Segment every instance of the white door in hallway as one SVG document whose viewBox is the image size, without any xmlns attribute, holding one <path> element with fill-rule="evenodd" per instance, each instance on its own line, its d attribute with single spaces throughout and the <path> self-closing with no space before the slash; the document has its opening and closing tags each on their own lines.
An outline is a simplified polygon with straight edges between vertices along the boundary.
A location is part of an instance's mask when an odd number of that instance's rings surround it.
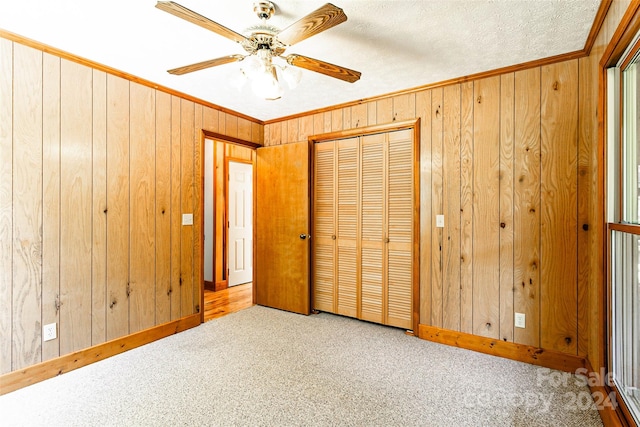
<svg viewBox="0 0 640 427">
<path fill-rule="evenodd" d="M 252 163 L 242 163 L 230 161 L 228 165 L 229 176 L 228 189 L 228 214 L 229 218 L 228 227 L 228 287 L 252 281 L 253 269 L 252 261 L 253 253 L 252 249 L 253 223 L 252 205 L 253 199 L 253 178 Z"/>
</svg>

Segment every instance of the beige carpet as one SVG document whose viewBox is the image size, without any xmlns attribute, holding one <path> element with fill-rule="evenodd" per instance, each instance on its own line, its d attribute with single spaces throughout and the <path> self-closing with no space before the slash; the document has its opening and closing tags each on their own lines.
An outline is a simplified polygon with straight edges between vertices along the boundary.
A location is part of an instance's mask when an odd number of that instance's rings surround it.
<svg viewBox="0 0 640 427">
<path fill-rule="evenodd" d="M 303 316 L 256 306 L 109 359 L 0 397 L 0 423 L 4 426 L 92 426 L 295 426 L 308 425 L 331 426 L 601 426 L 600 418 L 592 403 L 588 388 L 575 376 L 530 365 L 424 341 L 407 335 L 401 330 L 327 314 Z"/>
</svg>

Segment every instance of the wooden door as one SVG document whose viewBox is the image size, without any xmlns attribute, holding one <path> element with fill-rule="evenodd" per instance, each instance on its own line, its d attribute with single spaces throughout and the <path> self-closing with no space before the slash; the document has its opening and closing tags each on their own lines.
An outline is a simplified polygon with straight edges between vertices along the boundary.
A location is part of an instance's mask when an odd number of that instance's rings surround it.
<svg viewBox="0 0 640 427">
<path fill-rule="evenodd" d="M 359 304 L 358 275 L 359 262 L 357 245 L 358 231 L 359 161 L 359 138 L 350 138 L 336 142 L 337 150 L 337 193 L 336 204 L 337 210 L 336 214 L 337 234 L 337 314 L 353 317 L 357 317 Z"/>
<path fill-rule="evenodd" d="M 310 284 L 309 280 L 310 252 L 309 224 L 310 220 L 309 177 L 309 146 L 307 142 L 259 148 L 257 154 L 256 170 L 257 182 L 256 188 L 255 275 L 256 300 L 257 304 L 303 314 L 310 314 Z"/>
<path fill-rule="evenodd" d="M 338 311 L 335 305 L 337 295 L 335 278 L 336 272 L 336 262 L 335 249 L 336 245 L 335 206 L 335 185 L 337 181 L 335 177 L 335 141 L 314 144 L 314 199 L 313 208 L 314 212 L 313 252 L 313 304 L 315 310 L 334 312 Z"/>
<path fill-rule="evenodd" d="M 386 256 L 387 245 L 384 243 L 387 236 L 387 200 L 388 196 L 387 181 L 387 134 L 380 133 L 362 137 L 361 163 L 362 165 L 361 204 L 361 318 L 365 320 L 380 323 L 385 323 L 387 285 Z"/>
<path fill-rule="evenodd" d="M 253 168 L 251 163 L 242 163 L 230 161 L 228 165 L 229 178 L 228 185 L 228 287 L 250 282 L 253 274 L 252 250 L 253 242 L 253 220 L 252 207 L 253 197 L 252 193 L 253 185 Z"/>
<path fill-rule="evenodd" d="M 413 266 L 416 261 L 413 251 L 415 221 L 417 214 L 414 210 L 415 191 L 414 186 L 414 171 L 412 166 L 415 158 L 413 150 L 414 144 L 413 133 L 410 129 L 388 133 L 389 147 L 388 153 L 387 236 L 386 261 L 387 267 L 386 324 L 404 328 L 412 328 L 413 280 Z"/>
</svg>

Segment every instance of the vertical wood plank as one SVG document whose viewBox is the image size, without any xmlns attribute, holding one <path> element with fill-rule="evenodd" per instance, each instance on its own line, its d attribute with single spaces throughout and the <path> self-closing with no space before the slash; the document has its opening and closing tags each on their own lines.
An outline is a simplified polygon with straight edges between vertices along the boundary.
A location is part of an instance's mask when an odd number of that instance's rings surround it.
<svg viewBox="0 0 640 427">
<path fill-rule="evenodd" d="M 416 94 L 416 110 L 418 115 L 423 118 L 420 122 L 420 202 L 420 324 L 431 325 L 431 280 L 432 226 L 431 175 L 432 171 L 431 154 L 431 120 L 432 110 L 431 91 L 423 91 Z"/>
<path fill-rule="evenodd" d="M 324 133 L 324 114 L 322 113 L 317 113 L 313 115 L 313 133 L 314 135 L 318 135 Z M 268 126 L 265 126 L 265 130 L 266 128 Z"/>
<path fill-rule="evenodd" d="M 129 277 L 129 217 L 130 213 L 129 196 L 129 129 L 130 125 L 129 112 L 129 82 L 119 77 L 108 74 L 107 81 L 107 216 L 107 341 L 129 334 L 129 307 L 127 293 Z"/>
<path fill-rule="evenodd" d="M 93 174 L 92 193 L 93 197 L 92 206 L 92 219 L 93 223 L 92 240 L 92 304 L 91 308 L 92 326 L 92 345 L 100 344 L 106 341 L 107 284 L 107 168 L 107 77 L 105 72 L 93 70 L 93 114 L 92 139 Z"/>
<path fill-rule="evenodd" d="M 13 267 L 13 369 L 19 369 L 41 361 L 41 322 L 42 226 L 42 175 L 39 171 L 42 167 L 42 52 L 14 43 L 13 130 Z"/>
<path fill-rule="evenodd" d="M 590 267 L 588 281 L 587 297 L 581 297 L 579 290 L 578 307 L 588 303 L 587 322 L 588 331 L 584 331 L 584 326 L 578 330 L 579 345 L 578 352 L 582 355 L 585 341 L 587 345 L 586 353 L 593 366 L 605 366 L 602 360 L 603 354 L 600 348 L 601 336 L 604 327 L 600 320 L 605 311 L 600 303 L 601 299 L 601 287 L 593 285 L 598 282 L 603 270 L 604 261 L 600 255 L 600 250 L 603 246 L 602 231 L 603 225 L 600 220 L 601 206 L 597 199 L 591 199 L 588 204 L 588 214 L 587 218 L 588 230 L 584 230 L 578 222 L 579 234 L 587 234 L 586 238 L 588 247 L 582 248 L 589 253 L 589 260 L 585 261 L 579 256 L 578 263 L 588 262 Z M 589 183 L 584 185 L 590 185 L 590 190 L 579 185 L 579 191 L 589 191 L 591 195 L 598 194 L 600 182 L 599 175 L 599 165 L 601 161 L 598 139 L 598 121 L 592 119 L 597 113 L 597 108 L 599 100 L 599 79 L 596 77 L 599 69 L 599 61 L 604 43 L 587 58 L 580 61 L 580 74 L 579 79 L 581 86 L 590 85 L 589 90 L 585 87 L 581 89 L 584 95 L 580 103 L 581 118 L 579 127 L 583 133 L 584 145 L 589 146 Z M 578 325 L 583 321 L 581 311 L 578 315 Z M 585 235 L 578 238 L 585 239 Z M 579 273 L 579 278 L 584 276 Z M 589 70 L 584 69 L 589 66 Z"/>
<path fill-rule="evenodd" d="M 324 119 L 324 132 L 322 133 L 327 133 L 332 131 L 333 128 L 332 123 L 332 111 L 328 111 L 323 113 Z"/>
<path fill-rule="evenodd" d="M 442 178 L 443 182 L 442 195 L 442 212 L 445 217 L 445 226 L 443 230 L 442 249 L 443 324 L 443 328 L 459 331 L 460 327 L 460 221 L 460 182 L 461 167 L 460 163 L 461 119 L 461 89 L 459 84 L 444 87 L 443 112 L 443 141 Z"/>
<path fill-rule="evenodd" d="M 514 73 L 501 75 L 500 124 L 500 170 L 499 181 L 500 249 L 500 296 L 499 300 L 500 310 L 500 340 L 509 342 L 513 341 L 514 325 L 514 313 L 513 309 L 514 295 L 513 291 L 514 285 L 514 272 L 513 265 L 514 261 L 513 243 L 514 239 L 513 216 L 513 177 L 514 165 L 513 161 L 514 149 Z"/>
<path fill-rule="evenodd" d="M 193 165 L 194 185 L 193 189 L 194 223 L 193 228 L 194 232 L 193 239 L 193 279 L 194 283 L 193 288 L 194 312 L 200 312 L 203 307 L 203 291 L 204 287 L 203 276 L 202 259 L 203 255 L 202 250 L 203 246 L 202 242 L 203 232 L 202 228 L 203 220 L 203 213 L 202 209 L 203 203 L 201 199 L 204 185 L 202 171 L 202 160 L 204 156 L 204 150 L 202 129 L 203 123 L 203 109 L 201 105 L 195 104 L 194 131 L 194 150 L 192 154 L 193 160 Z"/>
<path fill-rule="evenodd" d="M 265 125 L 264 128 L 264 143 L 263 143 L 265 147 L 271 145 L 271 125 Z"/>
<path fill-rule="evenodd" d="M 182 214 L 194 214 L 194 160 L 193 156 L 194 150 L 194 138 L 195 108 L 194 103 L 183 99 L 181 103 L 181 195 L 181 204 Z M 193 248 L 194 240 L 194 225 L 181 225 L 181 239 L 182 243 L 181 254 L 181 312 L 182 316 L 193 314 L 195 305 L 193 300 L 194 270 Z"/>
<path fill-rule="evenodd" d="M 218 111 L 213 109 L 210 107 L 204 107 L 203 112 L 203 129 L 213 132 L 219 133 L 219 116 Z"/>
<path fill-rule="evenodd" d="M 182 317 L 181 306 L 181 256 L 182 250 L 181 227 L 181 202 L 182 198 L 181 175 L 182 154 L 181 145 L 181 99 L 175 96 L 171 96 L 171 196 L 170 207 L 171 221 L 171 276 L 169 292 L 170 294 L 170 300 L 171 320 L 175 320 Z M 217 111 L 214 110 L 216 118 L 218 116 Z"/>
<path fill-rule="evenodd" d="M 289 143 L 294 142 L 298 142 L 299 138 L 299 118 L 295 118 L 283 122 L 283 124 L 286 128 L 286 141 Z"/>
<path fill-rule="evenodd" d="M 225 118 L 225 129 L 224 133 L 225 135 L 237 138 L 238 136 L 238 118 L 233 115 L 220 112 L 222 118 L 223 114 Z"/>
<path fill-rule="evenodd" d="M 443 213 L 443 166 L 442 162 L 443 154 L 443 88 L 432 89 L 431 141 L 432 140 L 431 150 L 432 172 L 431 198 L 432 224 L 435 224 L 435 216 Z M 443 287 L 442 282 L 443 256 L 442 252 L 443 238 L 443 232 L 442 228 L 434 228 L 432 231 L 431 289 L 431 326 L 442 327 L 443 317 Z"/>
<path fill-rule="evenodd" d="M 12 371 L 12 333 L 13 315 L 12 308 L 13 260 L 13 124 L 13 43 L 0 37 L 0 253 L 6 254 L 0 257 L 0 312 L 5 313 L 0 318 L 0 375 Z"/>
<path fill-rule="evenodd" d="M 340 131 L 344 129 L 343 126 L 343 117 L 342 110 L 340 109 L 336 109 L 331 111 L 331 131 Z"/>
<path fill-rule="evenodd" d="M 556 350 L 573 354 L 577 354 L 577 168 L 578 77 L 578 61 L 573 60 L 542 67 L 541 86 L 541 160 L 542 170 L 541 193 L 542 205 L 541 222 L 541 344 L 543 348 Z"/>
<path fill-rule="evenodd" d="M 473 324 L 474 334 L 499 339 L 499 300 L 500 296 L 499 255 L 499 197 L 500 89 L 500 76 L 475 81 L 474 87 L 474 135 L 473 178 L 474 182 L 473 203 L 474 208 L 473 217 L 474 226 L 473 233 L 474 284 L 473 293 Z"/>
<path fill-rule="evenodd" d="M 238 129 L 237 133 L 239 138 L 247 141 L 251 141 L 252 137 L 252 129 L 251 122 L 244 118 L 237 118 L 237 125 Z M 198 104 L 198 108 L 202 108 L 202 105 Z M 199 132 L 202 129 L 198 129 Z"/>
<path fill-rule="evenodd" d="M 156 199 L 155 166 L 155 125 L 155 89 L 132 82 L 130 86 L 130 231 L 130 260 L 129 301 L 130 323 L 129 334 L 152 327 L 155 323 L 156 287 L 155 271 L 156 267 L 155 206 Z"/>
<path fill-rule="evenodd" d="M 253 122 L 251 124 L 251 137 L 250 141 L 255 142 L 253 143 L 263 144 L 264 142 L 264 136 L 265 134 L 263 125 Z"/>
<path fill-rule="evenodd" d="M 42 165 L 43 187 L 42 272 L 42 324 L 59 323 L 59 313 L 56 306 L 60 293 L 60 159 L 61 152 L 60 141 L 60 58 L 44 53 L 43 58 L 43 125 L 42 134 L 43 140 Z M 42 362 L 60 356 L 59 340 L 52 340 L 42 343 Z"/>
<path fill-rule="evenodd" d="M 461 169 L 460 206 L 461 213 L 460 220 L 461 231 L 460 236 L 460 262 L 461 268 L 460 273 L 461 289 L 460 296 L 461 312 L 460 331 L 467 333 L 473 333 L 473 289 L 474 285 L 473 268 L 473 196 L 474 186 L 473 182 L 474 166 L 473 158 L 474 154 L 473 150 L 474 136 L 473 132 L 474 120 L 474 82 L 466 82 L 461 84 L 461 134 L 460 165 Z"/>
<path fill-rule="evenodd" d="M 228 158 L 232 158 L 238 160 L 246 160 L 250 162 L 252 160 L 252 156 L 255 151 L 249 147 L 233 144 L 225 144 L 227 153 L 226 155 Z"/>
<path fill-rule="evenodd" d="M 226 119 L 226 115 L 225 113 L 221 111 L 217 111 L 218 117 L 219 134 L 220 133 L 227 136 L 227 132 L 226 128 L 227 124 Z"/>
<path fill-rule="evenodd" d="M 515 145 L 514 150 L 514 282 L 514 311 L 525 314 L 526 328 L 514 328 L 514 342 L 521 344 L 540 347 L 540 270 L 540 155 L 540 67 L 515 72 L 514 89 L 516 102 L 514 116 Z"/>
<path fill-rule="evenodd" d="M 594 58 L 581 58 L 578 63 L 579 71 L 579 122 L 577 195 L 578 211 L 578 257 L 577 261 L 578 269 L 578 292 L 577 297 L 578 315 L 577 319 L 578 331 L 578 355 L 589 355 L 590 314 L 589 312 L 591 283 L 597 283 L 593 279 L 594 269 L 599 261 L 596 255 L 597 251 L 590 252 L 596 219 L 592 214 L 592 196 L 597 193 L 597 184 L 593 186 L 593 178 L 597 176 L 597 168 L 592 161 L 592 153 L 597 153 L 597 112 L 598 90 L 596 73 L 597 67 L 593 66 Z M 594 313 L 590 315 L 597 319 L 599 314 Z"/>
<path fill-rule="evenodd" d="M 351 108 L 349 107 L 344 107 L 346 108 L 342 108 L 343 124 L 343 128 L 344 130 L 353 128 L 352 127 L 351 118 Z"/>
<path fill-rule="evenodd" d="M 389 123 L 393 121 L 393 98 L 389 97 L 376 101 L 376 120 L 377 124 Z"/>
<path fill-rule="evenodd" d="M 412 119 L 416 117 L 415 105 L 416 101 L 415 97 L 415 93 L 408 93 L 410 94 L 399 95 L 392 98 L 393 104 L 393 112 L 392 121 L 401 121 L 408 120 Z"/>
<path fill-rule="evenodd" d="M 171 301 L 170 297 L 171 279 L 171 151 L 171 95 L 156 90 L 155 119 L 156 126 L 155 133 L 155 243 L 155 323 L 160 324 L 171 321 Z"/>
<path fill-rule="evenodd" d="M 368 124 L 367 104 L 359 104 L 351 107 L 351 122 L 352 128 L 357 128 L 366 127 Z"/>
<path fill-rule="evenodd" d="M 377 114 L 377 102 L 370 102 L 366 104 L 367 106 L 367 122 L 369 126 L 379 124 Z"/>
<path fill-rule="evenodd" d="M 299 141 L 307 141 L 309 136 L 313 135 L 314 123 L 314 116 L 308 115 L 300 118 L 299 127 Z"/>
<path fill-rule="evenodd" d="M 270 137 L 270 141 L 269 145 L 279 145 L 283 143 L 282 128 L 280 122 L 276 122 L 278 123 L 274 123 L 269 126 L 270 130 L 269 137 Z"/>
<path fill-rule="evenodd" d="M 60 233 L 60 286 L 62 307 L 60 313 L 60 354 L 67 354 L 91 346 L 92 336 L 91 332 L 92 318 L 91 280 L 92 274 L 91 262 L 92 234 L 92 189 L 93 185 L 92 166 L 92 142 L 93 74 L 91 68 L 66 60 L 61 61 L 61 119 L 60 123 L 61 141 L 64 148 L 61 158 Z"/>
</svg>

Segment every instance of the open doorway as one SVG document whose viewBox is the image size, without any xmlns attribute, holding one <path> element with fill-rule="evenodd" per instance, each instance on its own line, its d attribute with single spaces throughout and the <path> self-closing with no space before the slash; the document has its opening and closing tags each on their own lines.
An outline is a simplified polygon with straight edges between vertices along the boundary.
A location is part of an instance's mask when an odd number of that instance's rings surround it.
<svg viewBox="0 0 640 427">
<path fill-rule="evenodd" d="M 227 233 L 227 281 L 228 287 L 245 284 L 252 281 L 253 272 L 253 168 L 250 162 L 228 161 L 228 179 L 227 188 L 228 210 Z"/>
<path fill-rule="evenodd" d="M 253 196 L 255 153 L 254 148 L 216 138 L 204 137 L 204 185 L 203 268 L 204 290 L 204 321 L 253 305 Z"/>
</svg>

